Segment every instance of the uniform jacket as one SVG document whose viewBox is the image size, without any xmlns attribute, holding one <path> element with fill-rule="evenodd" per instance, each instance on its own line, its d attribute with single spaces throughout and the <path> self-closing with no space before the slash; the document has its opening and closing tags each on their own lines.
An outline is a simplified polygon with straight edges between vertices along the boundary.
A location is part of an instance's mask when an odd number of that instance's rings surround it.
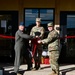
<svg viewBox="0 0 75 75">
<path fill-rule="evenodd" d="M 22 31 L 18 30 L 15 35 L 15 47 L 13 48 L 18 49 L 23 49 L 23 48 L 28 46 L 28 40 L 33 38 L 31 37 L 33 36 L 30 36 L 26 34 L 25 35 Z"/>
<path fill-rule="evenodd" d="M 42 39 L 44 35 L 44 28 L 40 26 L 41 27 L 34 26 L 31 30 L 30 35 L 35 36 L 36 36 L 35 33 L 35 32 L 39 32 L 42 33 L 38 36 Z"/>
<path fill-rule="evenodd" d="M 47 38 L 42 40 L 42 42 L 49 44 L 48 45 L 48 50 L 58 50 L 59 48 L 59 43 L 58 36 L 59 38 L 58 32 L 57 32 L 54 30 L 53 30 L 50 32 L 49 33 Z"/>
</svg>

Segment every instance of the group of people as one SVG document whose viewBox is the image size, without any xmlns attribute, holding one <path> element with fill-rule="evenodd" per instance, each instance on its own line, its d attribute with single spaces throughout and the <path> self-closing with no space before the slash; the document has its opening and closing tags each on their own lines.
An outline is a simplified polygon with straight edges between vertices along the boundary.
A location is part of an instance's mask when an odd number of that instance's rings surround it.
<svg viewBox="0 0 75 75">
<path fill-rule="evenodd" d="M 42 51 L 43 47 L 42 49 L 42 44 L 48 44 L 48 49 L 49 53 L 50 63 L 52 71 L 53 72 L 49 75 L 59 75 L 59 67 L 58 63 L 59 53 L 59 38 L 58 40 L 59 35 L 57 31 L 54 30 L 54 28 L 53 23 L 48 23 L 47 28 L 48 26 L 49 33 L 47 38 L 43 39 L 45 31 L 44 27 L 41 26 L 41 18 L 36 18 L 36 25 L 33 27 L 32 28 L 29 36 L 28 34 L 23 32 L 25 27 L 22 21 L 21 24 L 20 22 L 19 28 L 16 33 L 15 36 L 15 48 L 14 46 L 15 52 L 15 58 L 14 67 L 14 71 L 16 75 L 21 75 L 19 72 L 19 67 L 21 63 L 21 59 L 24 57 L 27 63 L 27 70 L 37 70 L 41 69 L 40 62 L 41 64 L 41 59 Z M 34 66 L 33 68 L 32 61 L 31 62 L 32 58 L 29 54 L 30 54 L 29 51 L 30 50 L 29 47 L 29 40 L 31 40 L 31 44 L 32 48 L 31 47 L 32 51 L 31 49 L 32 53 L 32 55 L 34 59 Z M 33 45 L 34 44 L 36 45 Z"/>
</svg>

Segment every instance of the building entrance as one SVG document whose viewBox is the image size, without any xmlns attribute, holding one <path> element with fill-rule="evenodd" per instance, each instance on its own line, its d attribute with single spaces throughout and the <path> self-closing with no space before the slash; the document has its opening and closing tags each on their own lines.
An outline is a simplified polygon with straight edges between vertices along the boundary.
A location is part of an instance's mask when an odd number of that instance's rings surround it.
<svg viewBox="0 0 75 75">
<path fill-rule="evenodd" d="M 61 47 L 62 45 L 60 56 L 60 62 L 66 63 L 64 62 L 69 63 L 75 63 L 75 38 L 72 37 L 75 36 L 75 12 L 60 12 L 60 20 L 61 32 L 60 36 L 63 37 L 67 36 L 66 37 L 68 38 L 62 38 L 61 41 Z"/>
<path fill-rule="evenodd" d="M 0 35 L 7 36 L 13 36 L 14 38 L 15 33 L 18 28 L 18 12 L 16 11 L 0 11 Z M 13 62 L 14 58 L 14 39 L 8 38 L 4 38 L 0 37 L 0 59 L 3 59 L 1 60 L 0 61 L 0 62 L 4 61 L 4 62 L 10 60 L 9 58 L 13 58 L 11 59 Z M 7 59 L 8 57 L 8 60 Z"/>
</svg>

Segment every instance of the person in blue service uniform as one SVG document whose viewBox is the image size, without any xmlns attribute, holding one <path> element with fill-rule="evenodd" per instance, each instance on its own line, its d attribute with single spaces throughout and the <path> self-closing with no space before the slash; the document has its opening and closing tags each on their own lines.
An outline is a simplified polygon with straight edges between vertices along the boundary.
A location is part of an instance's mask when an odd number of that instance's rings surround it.
<svg viewBox="0 0 75 75">
<path fill-rule="evenodd" d="M 21 59 L 23 55 L 26 60 L 27 64 L 27 67 L 28 65 L 27 70 L 31 70 L 32 66 L 31 58 L 29 56 L 29 52 L 28 48 L 29 44 L 29 40 L 33 39 L 33 37 L 25 33 L 24 34 L 24 29 L 25 27 L 23 23 L 22 21 L 19 26 L 19 28 L 16 32 L 15 37 L 15 47 L 14 45 L 15 52 L 15 56 L 14 69 L 15 74 L 20 75 L 22 74 L 18 73 L 19 71 L 19 67 L 21 63 Z"/>
</svg>

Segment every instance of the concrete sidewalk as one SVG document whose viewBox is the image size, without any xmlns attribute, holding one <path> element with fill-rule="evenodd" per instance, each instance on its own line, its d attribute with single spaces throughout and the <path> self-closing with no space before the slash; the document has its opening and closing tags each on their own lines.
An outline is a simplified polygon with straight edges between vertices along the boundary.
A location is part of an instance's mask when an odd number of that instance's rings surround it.
<svg viewBox="0 0 75 75">
<path fill-rule="evenodd" d="M 21 65 L 20 67 L 20 71 L 24 71 L 23 75 L 49 75 L 51 71 L 50 65 L 48 64 L 41 64 L 41 70 L 31 71 L 26 71 L 27 67 L 27 65 Z M 75 64 L 71 64 L 67 65 L 69 64 L 63 65 L 64 64 L 60 65 L 60 69 L 59 67 L 61 74 L 59 75 L 75 75 Z M 12 66 L 6 66 L 8 67 L 4 67 L 5 71 L 9 71 L 10 73 L 10 75 L 11 75 L 11 74 L 13 71 L 14 67 Z M 33 65 L 34 67 L 34 64 Z"/>
<path fill-rule="evenodd" d="M 62 74 L 60 75 L 75 75 L 75 64 L 69 64 L 71 65 L 66 65 L 60 66 L 60 71 Z"/>
</svg>

